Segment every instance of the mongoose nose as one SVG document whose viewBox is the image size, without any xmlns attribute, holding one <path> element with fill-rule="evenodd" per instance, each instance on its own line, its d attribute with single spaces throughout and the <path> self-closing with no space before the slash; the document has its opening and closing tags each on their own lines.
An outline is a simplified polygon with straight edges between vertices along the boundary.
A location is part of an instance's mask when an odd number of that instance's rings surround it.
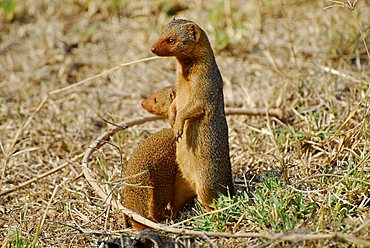
<svg viewBox="0 0 370 248">
<path fill-rule="evenodd" d="M 152 47 L 151 48 L 151 52 L 154 53 L 155 53 L 156 49 L 154 46 Z"/>
</svg>

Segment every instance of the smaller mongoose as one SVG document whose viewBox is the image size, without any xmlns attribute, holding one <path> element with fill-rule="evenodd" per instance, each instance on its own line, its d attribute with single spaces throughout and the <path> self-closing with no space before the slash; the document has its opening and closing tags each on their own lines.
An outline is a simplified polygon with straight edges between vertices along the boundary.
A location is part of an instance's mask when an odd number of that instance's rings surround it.
<svg viewBox="0 0 370 248">
<path fill-rule="evenodd" d="M 178 80 L 175 99 L 169 109 L 169 119 L 173 127 L 177 142 L 176 157 L 184 182 L 182 190 L 178 190 L 179 194 L 174 194 L 174 202 L 178 203 L 191 197 L 195 194 L 206 209 L 210 210 L 215 207 L 215 201 L 220 194 L 229 195 L 234 195 L 234 186 L 229 153 L 228 130 L 224 108 L 223 81 L 215 59 L 214 54 L 207 36 L 203 30 L 192 21 L 181 19 L 173 19 L 161 33 L 159 38 L 152 47 L 150 51 L 159 56 L 174 56 L 177 60 L 177 74 Z M 177 206 L 173 206 L 177 211 Z"/>
<path fill-rule="evenodd" d="M 176 96 L 176 92 L 174 87 L 168 86 L 155 91 L 147 98 L 143 100 L 142 105 L 144 109 L 153 114 L 164 117 L 168 117 L 169 108 L 174 100 Z M 172 219 L 176 218 L 183 207 L 192 199 L 196 197 L 195 193 L 191 186 L 182 175 L 181 171 L 178 169 L 176 176 L 174 187 L 174 196 L 170 205 L 172 210 L 171 214 Z"/>
<path fill-rule="evenodd" d="M 159 222 L 169 218 L 176 218 L 178 213 L 170 212 L 172 210 L 167 208 L 169 204 L 171 209 L 175 188 L 175 182 L 178 172 L 178 166 L 176 160 L 176 144 L 173 129 L 167 128 L 150 135 L 134 149 L 133 153 L 125 165 L 124 170 L 127 184 L 124 188 L 124 206 L 132 210 L 153 221 Z M 143 100 L 142 105 L 148 112 L 165 117 L 168 117 L 168 107 L 175 97 L 173 88 L 167 87 L 151 94 L 147 99 Z M 140 232 L 146 227 L 134 221 L 130 221 L 133 227 Z"/>
<path fill-rule="evenodd" d="M 168 118 L 168 110 L 169 108 L 176 96 L 176 91 L 175 87 L 169 86 L 162 88 L 153 92 L 150 96 L 143 100 L 141 104 L 143 108 L 149 112 L 150 113 L 167 118 Z"/>
</svg>

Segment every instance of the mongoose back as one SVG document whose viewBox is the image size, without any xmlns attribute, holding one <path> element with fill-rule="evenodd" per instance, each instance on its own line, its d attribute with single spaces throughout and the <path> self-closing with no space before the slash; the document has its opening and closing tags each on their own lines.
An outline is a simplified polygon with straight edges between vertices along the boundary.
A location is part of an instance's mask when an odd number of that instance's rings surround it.
<svg viewBox="0 0 370 248">
<path fill-rule="evenodd" d="M 175 202 L 181 202 L 180 198 L 186 198 L 195 193 L 202 204 L 209 210 L 215 207 L 214 202 L 220 193 L 225 195 L 234 193 L 234 187 L 229 153 L 228 130 L 224 108 L 223 81 L 210 44 L 205 32 L 197 25 L 191 21 L 180 19 L 174 19 L 169 23 L 151 49 L 153 53 L 159 56 L 174 56 L 177 60 L 177 70 L 178 82 L 176 92 L 176 97 L 169 110 L 169 118 L 172 122 L 175 135 L 177 140 L 177 160 L 181 173 L 188 185 L 184 186 L 184 190 L 174 196 Z"/>
<path fill-rule="evenodd" d="M 176 144 L 172 128 L 166 128 L 151 135 L 140 143 L 134 150 L 133 153 L 125 165 L 124 168 L 127 186 L 126 184 L 123 191 L 124 195 L 123 198 L 124 206 L 132 210 L 153 221 L 159 222 L 171 217 L 171 212 L 166 210 L 167 205 L 171 203 L 173 199 L 175 179 L 178 169 L 176 161 Z M 132 226 L 139 231 L 145 229 L 145 226 L 132 221 Z"/>
</svg>

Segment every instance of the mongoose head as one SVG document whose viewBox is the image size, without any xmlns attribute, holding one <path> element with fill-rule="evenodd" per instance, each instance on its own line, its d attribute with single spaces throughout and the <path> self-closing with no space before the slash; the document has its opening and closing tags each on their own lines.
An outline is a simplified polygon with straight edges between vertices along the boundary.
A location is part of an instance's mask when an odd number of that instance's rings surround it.
<svg viewBox="0 0 370 248">
<path fill-rule="evenodd" d="M 176 92 L 174 87 L 169 86 L 158 90 L 154 92 L 147 98 L 143 100 L 141 104 L 144 109 L 153 114 L 167 118 L 168 118 L 168 111 L 169 107 L 175 98 L 176 96 Z"/>
<path fill-rule="evenodd" d="M 210 46 L 208 39 L 204 31 L 196 24 L 188 20 L 182 19 L 173 19 L 161 33 L 159 38 L 152 47 L 151 50 L 153 53 L 159 56 L 174 56 L 181 59 L 192 58 L 197 56 L 201 56 L 209 52 L 208 50 Z"/>
</svg>

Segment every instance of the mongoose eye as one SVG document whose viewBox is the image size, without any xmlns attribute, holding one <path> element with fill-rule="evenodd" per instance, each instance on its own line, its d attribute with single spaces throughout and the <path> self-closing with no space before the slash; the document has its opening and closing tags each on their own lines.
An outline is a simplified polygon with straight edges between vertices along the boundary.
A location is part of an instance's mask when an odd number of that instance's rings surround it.
<svg viewBox="0 0 370 248">
<path fill-rule="evenodd" d="M 154 98 L 154 103 L 157 103 L 158 99 L 157 101 L 157 98 Z"/>
<path fill-rule="evenodd" d="M 176 41 L 172 38 L 168 38 L 167 41 L 168 44 L 173 45 L 175 42 Z"/>
</svg>

